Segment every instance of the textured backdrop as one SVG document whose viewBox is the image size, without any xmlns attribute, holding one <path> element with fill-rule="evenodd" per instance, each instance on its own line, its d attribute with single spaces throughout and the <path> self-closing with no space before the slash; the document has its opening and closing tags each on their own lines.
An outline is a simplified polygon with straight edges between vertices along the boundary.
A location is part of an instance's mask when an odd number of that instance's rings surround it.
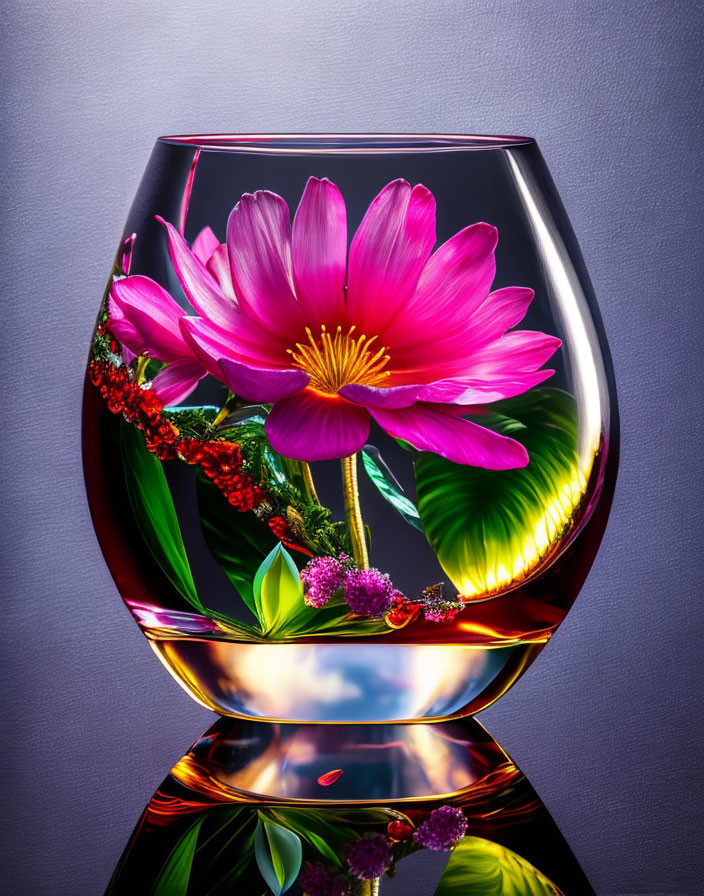
<svg viewBox="0 0 704 896">
<path fill-rule="evenodd" d="M 623 431 L 622 467 L 612 517 L 598 561 L 575 608 L 536 665 L 504 699 L 480 718 L 530 777 L 601 895 L 701 893 L 701 680 L 702 608 L 701 603 L 702 279 L 702 7 L 696 2 L 536 0 L 356 0 L 88 2 L 84 0 L 8 0 L 2 58 L 2 214 L 3 510 L 3 734 L 2 873 L 7 894 L 86 896 L 102 892 L 141 809 L 172 763 L 212 720 L 164 673 L 117 596 L 94 539 L 84 495 L 79 456 L 79 406 L 82 375 L 97 305 L 132 196 L 157 134 L 205 131 L 447 131 L 536 135 L 579 237 L 601 306 L 616 369 Z M 427 894 L 419 875 L 413 894 Z"/>
</svg>

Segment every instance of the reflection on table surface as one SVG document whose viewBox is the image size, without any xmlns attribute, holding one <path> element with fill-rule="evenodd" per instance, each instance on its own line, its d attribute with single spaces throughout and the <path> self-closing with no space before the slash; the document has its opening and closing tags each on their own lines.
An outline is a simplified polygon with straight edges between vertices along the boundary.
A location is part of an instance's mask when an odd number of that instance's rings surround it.
<svg viewBox="0 0 704 896">
<path fill-rule="evenodd" d="M 567 844 L 526 778 L 486 730 L 472 718 L 434 725 L 278 725 L 223 718 L 210 728 L 172 769 L 143 812 L 108 887 L 109 896 L 152 894 L 159 896 L 267 896 L 286 892 L 296 896 L 333 896 L 401 892 L 400 883 L 406 895 L 459 896 L 517 894 L 536 896 L 593 896 L 593 892 Z M 433 882 L 419 886 L 418 869 L 423 850 L 435 875 Z"/>
</svg>

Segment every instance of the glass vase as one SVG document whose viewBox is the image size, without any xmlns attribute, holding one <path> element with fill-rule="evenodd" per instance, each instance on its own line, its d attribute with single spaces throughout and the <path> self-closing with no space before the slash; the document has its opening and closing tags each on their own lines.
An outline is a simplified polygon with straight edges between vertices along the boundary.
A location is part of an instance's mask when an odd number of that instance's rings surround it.
<svg viewBox="0 0 704 896">
<path fill-rule="evenodd" d="M 608 351 L 590 284 L 572 230 L 534 139 L 516 137 L 340 135 L 314 136 L 208 135 L 159 138 L 135 198 L 100 307 L 86 375 L 83 429 L 86 485 L 96 533 L 119 592 L 160 660 L 193 698 L 221 714 L 271 721 L 381 723 L 448 719 L 478 712 L 500 697 L 532 663 L 566 616 L 594 560 L 608 516 L 617 466 L 617 410 Z"/>
</svg>

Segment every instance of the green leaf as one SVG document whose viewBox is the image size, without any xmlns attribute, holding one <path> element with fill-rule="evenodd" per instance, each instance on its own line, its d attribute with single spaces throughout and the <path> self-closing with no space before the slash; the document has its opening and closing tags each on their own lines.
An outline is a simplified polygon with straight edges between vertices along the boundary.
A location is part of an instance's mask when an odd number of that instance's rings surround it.
<svg viewBox="0 0 704 896">
<path fill-rule="evenodd" d="M 151 891 L 151 896 L 186 896 L 200 828 L 206 816 L 202 815 L 184 834 L 176 844 L 159 874 Z"/>
<path fill-rule="evenodd" d="M 590 471 L 579 468 L 577 404 L 572 396 L 557 389 L 544 388 L 492 405 L 492 414 L 475 417 L 476 422 L 519 440 L 528 450 L 530 461 L 527 468 L 499 471 L 455 464 L 436 454 L 422 453 L 415 463 L 419 515 L 428 540 L 443 567 L 461 594 L 467 597 L 480 597 L 502 591 L 527 578 L 551 559 L 569 528 L 573 512 L 583 496 Z"/>
<path fill-rule="evenodd" d="M 256 861 L 263 878 L 276 896 L 280 896 L 290 888 L 298 876 L 302 861 L 302 847 L 300 839 L 295 833 L 270 821 L 260 813 L 254 840 Z"/>
<path fill-rule="evenodd" d="M 187 601 L 202 613 L 207 612 L 198 596 L 185 549 L 171 493 L 160 461 L 147 450 L 142 433 L 137 427 L 122 421 L 120 431 L 120 439 L 127 490 L 137 524 L 144 539 L 155 559 L 169 579 Z"/>
<path fill-rule="evenodd" d="M 375 446 L 365 445 L 362 451 L 362 459 L 364 468 L 369 477 L 381 494 L 400 514 L 405 520 L 419 530 L 423 531 L 417 508 L 413 503 L 404 493 L 402 488 L 381 456 L 379 451 Z"/>
<path fill-rule="evenodd" d="M 253 585 L 255 608 L 261 623 L 264 634 L 271 636 L 287 628 L 296 614 L 304 608 L 302 583 L 298 569 L 290 555 L 281 544 L 277 544 L 261 564 L 255 576 Z"/>
<path fill-rule="evenodd" d="M 454 849 L 435 892 L 435 896 L 562 896 L 561 891 L 546 877 L 526 860 L 505 847 L 484 839 L 467 836 Z"/>
<path fill-rule="evenodd" d="M 326 815 L 326 810 L 278 808 L 264 811 L 267 817 L 293 831 L 312 845 L 321 855 L 324 859 L 341 868 L 343 864 L 339 855 L 341 848 L 347 843 L 357 838 L 358 834 L 355 829 L 341 824 L 333 824 Z"/>
<path fill-rule="evenodd" d="M 203 534 L 206 542 L 215 559 L 252 612 L 256 615 L 252 584 L 258 568 L 277 540 L 269 528 L 250 511 L 241 512 L 232 506 L 217 487 L 200 472 L 197 477 L 197 498 Z"/>
</svg>

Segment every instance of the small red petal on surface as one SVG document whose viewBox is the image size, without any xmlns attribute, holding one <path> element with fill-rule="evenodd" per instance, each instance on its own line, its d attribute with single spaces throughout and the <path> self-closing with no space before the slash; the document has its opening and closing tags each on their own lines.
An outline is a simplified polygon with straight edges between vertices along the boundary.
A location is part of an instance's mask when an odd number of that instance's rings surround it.
<svg viewBox="0 0 704 896">
<path fill-rule="evenodd" d="M 317 779 L 317 783 L 326 787 L 332 785 L 342 777 L 343 773 L 343 769 L 334 769 L 322 775 Z"/>
</svg>

